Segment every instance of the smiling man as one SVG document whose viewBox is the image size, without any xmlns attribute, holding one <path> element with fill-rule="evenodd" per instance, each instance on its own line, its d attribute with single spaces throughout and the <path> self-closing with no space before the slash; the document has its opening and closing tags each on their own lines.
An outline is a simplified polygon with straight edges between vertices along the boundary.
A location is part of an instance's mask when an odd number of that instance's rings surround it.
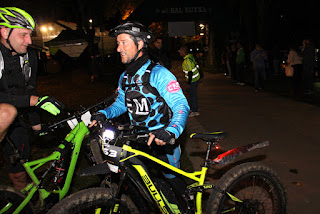
<svg viewBox="0 0 320 214">
<path fill-rule="evenodd" d="M 154 155 L 176 167 L 180 168 L 180 146 L 175 140 L 180 136 L 184 129 L 190 109 L 188 103 L 176 78 L 169 70 L 162 66 L 151 61 L 146 51 L 149 44 L 153 36 L 152 32 L 148 30 L 145 26 L 137 22 L 127 22 L 116 27 L 110 31 L 109 35 L 117 38 L 117 50 L 120 54 L 122 63 L 126 65 L 127 70 L 120 76 L 117 100 L 109 107 L 100 111 L 92 117 L 92 122 L 91 126 L 96 125 L 97 122 L 117 117 L 128 111 L 131 124 L 143 127 L 147 127 L 150 132 L 148 143 Z M 163 172 L 174 188 L 183 193 L 185 186 L 183 180 L 167 172 Z"/>
<path fill-rule="evenodd" d="M 30 155 L 30 149 L 26 125 L 22 117 L 22 112 L 27 112 L 33 130 L 41 130 L 40 118 L 34 106 L 41 108 L 55 115 L 59 113 L 61 108 L 63 108 L 62 104 L 57 101 L 53 98 L 47 97 L 39 98 L 36 91 L 37 56 L 33 51 L 27 49 L 32 42 L 31 35 L 35 27 L 35 23 L 33 19 L 28 13 L 21 9 L 13 7 L 0 8 L 0 99 L 0 103 L 2 107 L 6 107 L 10 106 L 14 110 L 6 111 L 1 108 L 1 115 L 11 114 L 5 118 L 1 118 L 1 124 L 5 124 L 10 125 L 7 135 L 19 151 L 23 159 L 28 159 Z M 6 140 L 4 144 L 9 175 L 14 187 L 20 190 L 25 187 L 27 183 L 26 174 L 23 167 L 19 161 L 14 161 L 13 157 L 14 153 Z M 8 128 L 3 126 L 1 136 L 2 139 Z M 17 117 L 16 114 L 15 108 L 18 112 Z"/>
</svg>

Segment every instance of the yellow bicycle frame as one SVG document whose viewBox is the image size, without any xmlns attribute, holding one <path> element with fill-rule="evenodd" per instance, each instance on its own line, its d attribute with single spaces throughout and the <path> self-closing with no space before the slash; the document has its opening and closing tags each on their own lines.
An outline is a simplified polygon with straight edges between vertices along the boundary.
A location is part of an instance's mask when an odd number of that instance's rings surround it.
<svg viewBox="0 0 320 214">
<path fill-rule="evenodd" d="M 189 186 L 203 186 L 208 168 L 206 167 L 202 167 L 201 171 L 197 171 L 190 173 L 177 168 L 148 154 L 144 152 L 134 149 L 130 146 L 126 145 L 123 145 L 122 149 L 133 154 L 125 158 L 120 160 L 120 163 L 128 160 L 131 158 L 138 156 L 142 156 L 151 160 L 183 176 L 193 180 L 197 182 L 192 184 Z M 202 212 L 202 192 L 198 192 L 196 195 L 196 214 L 201 214 Z M 142 167 L 135 165 L 133 165 L 140 175 L 146 184 L 145 180 L 147 179 L 149 183 L 150 181 L 152 182 L 150 178 Z M 165 209 L 164 208 L 164 204 L 160 203 L 158 203 L 159 208 L 160 208 L 163 213 L 167 213 Z M 154 195 L 150 192 L 153 197 L 155 201 L 157 201 Z M 148 187 L 149 191 L 151 190 Z"/>
</svg>

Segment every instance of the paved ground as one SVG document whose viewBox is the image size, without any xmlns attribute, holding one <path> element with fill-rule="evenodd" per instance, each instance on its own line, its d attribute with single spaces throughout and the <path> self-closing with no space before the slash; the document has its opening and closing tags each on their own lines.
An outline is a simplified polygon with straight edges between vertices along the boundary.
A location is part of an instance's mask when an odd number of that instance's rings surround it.
<svg viewBox="0 0 320 214">
<path fill-rule="evenodd" d="M 265 162 L 270 165 L 279 175 L 287 190 L 288 196 L 288 204 L 289 214 L 299 214 L 318 213 L 320 209 L 320 183 L 319 179 L 320 175 L 319 167 L 320 159 L 320 114 L 319 107 L 301 102 L 269 92 L 263 92 L 255 93 L 252 86 L 240 86 L 232 84 L 232 81 L 221 74 L 205 73 L 205 77 L 198 86 L 200 116 L 198 117 L 189 119 L 186 127 L 187 134 L 194 132 L 201 132 L 224 131 L 228 133 L 228 137 L 220 143 L 225 150 L 228 150 L 249 143 L 266 140 L 270 141 L 270 146 L 262 149 L 250 152 L 242 156 L 242 159 L 261 161 Z M 196 141 L 188 140 L 186 148 L 195 169 L 200 169 L 203 154 L 202 152 L 205 148 L 203 144 Z M 182 87 L 186 86 L 178 65 L 175 65 L 173 71 L 181 82 Z"/>
</svg>

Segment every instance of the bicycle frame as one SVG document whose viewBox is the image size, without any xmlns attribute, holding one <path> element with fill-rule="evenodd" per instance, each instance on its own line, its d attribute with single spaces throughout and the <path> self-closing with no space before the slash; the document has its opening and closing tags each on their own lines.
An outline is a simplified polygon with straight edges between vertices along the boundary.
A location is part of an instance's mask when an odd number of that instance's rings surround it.
<svg viewBox="0 0 320 214">
<path fill-rule="evenodd" d="M 138 155 L 148 159 L 185 177 L 195 181 L 195 182 L 187 187 L 189 196 L 195 193 L 195 214 L 202 214 L 202 193 L 204 190 L 213 189 L 224 194 L 227 194 L 230 199 L 238 203 L 242 203 L 242 201 L 228 192 L 225 192 L 211 183 L 205 184 L 206 173 L 210 165 L 217 165 L 222 166 L 233 160 L 243 154 L 254 149 L 264 147 L 269 145 L 269 141 L 264 141 L 250 144 L 233 149 L 221 154 L 213 160 L 208 159 L 212 146 L 216 146 L 215 141 L 219 141 L 219 133 L 215 133 L 211 140 L 207 141 L 207 150 L 204 163 L 200 171 L 188 172 L 177 168 L 157 158 L 142 151 L 133 148 L 125 143 L 122 147 L 109 145 L 104 153 L 108 158 L 106 159 L 108 163 L 110 171 L 116 172 L 117 170 L 121 173 L 120 179 L 119 188 L 123 181 L 120 181 L 125 177 L 127 172 L 126 168 L 132 166 L 139 174 L 144 184 L 140 184 L 138 188 L 143 188 L 145 192 L 149 192 L 153 200 L 161 211 L 163 213 L 181 213 L 176 204 L 170 204 L 163 194 L 157 188 L 148 174 L 144 165 L 141 161 L 134 161 Z M 121 191 L 119 189 L 115 196 L 115 204 L 113 205 L 112 212 L 117 213 L 119 205 Z M 118 165 L 123 168 L 119 171 L 117 168 L 113 169 L 110 165 Z M 202 136 L 211 137 L 211 135 L 199 134 L 197 137 L 193 136 L 193 138 L 201 138 Z M 121 153 L 121 159 L 116 160 L 119 158 Z M 222 137 L 224 133 L 220 133 Z"/>
<path fill-rule="evenodd" d="M 81 147 L 84 137 L 89 134 L 89 130 L 83 121 L 79 122 L 65 138 L 65 142 L 71 143 L 72 152 L 69 167 L 63 187 L 52 191 L 48 191 L 41 186 L 42 179 L 46 176 L 46 172 L 40 179 L 36 176 L 35 171 L 43 165 L 51 161 L 60 160 L 61 156 L 61 152 L 55 151 L 47 157 L 32 161 L 23 163 L 25 169 L 32 181 L 22 190 L 20 191 L 27 195 L 24 200 L 17 208 L 12 214 L 18 214 L 30 201 L 34 195 L 36 191 L 39 191 L 39 199 L 42 207 L 44 204 L 44 200 L 52 194 L 57 194 L 59 197 L 59 201 L 66 195 L 70 187 L 75 168 L 77 162 Z M 9 203 L 3 208 L 1 208 L 0 213 L 1 214 L 7 211 L 13 204 Z M 63 144 L 59 144 L 58 148 L 63 150 L 66 146 Z"/>
<path fill-rule="evenodd" d="M 202 168 L 201 171 L 189 172 L 184 171 L 173 166 L 159 159 L 139 150 L 134 149 L 130 146 L 126 145 L 122 145 L 122 154 L 127 152 L 131 153 L 131 155 L 120 160 L 120 165 L 128 160 L 137 156 L 141 156 L 146 158 L 173 171 L 196 182 L 190 185 L 188 187 L 196 187 L 203 186 L 208 168 L 206 163 Z M 153 199 L 157 204 L 160 210 L 164 213 L 177 213 L 177 206 L 173 205 L 169 203 L 165 203 L 168 201 L 164 197 L 159 191 L 154 184 L 152 180 L 149 176 L 146 170 L 141 165 L 135 164 L 131 164 L 136 170 L 139 174 Z M 197 192 L 196 197 L 196 207 L 197 213 L 202 213 L 202 192 Z M 118 205 L 116 203 L 113 210 L 117 210 Z M 170 212 L 166 209 L 170 208 Z M 206 189 L 209 187 L 205 187 Z"/>
</svg>

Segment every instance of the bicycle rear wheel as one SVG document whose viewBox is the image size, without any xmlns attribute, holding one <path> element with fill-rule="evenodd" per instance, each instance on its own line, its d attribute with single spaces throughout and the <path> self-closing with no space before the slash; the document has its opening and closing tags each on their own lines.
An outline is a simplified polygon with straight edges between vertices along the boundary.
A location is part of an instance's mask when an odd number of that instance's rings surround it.
<svg viewBox="0 0 320 214">
<path fill-rule="evenodd" d="M 0 213 L 3 214 L 11 214 L 22 202 L 25 198 L 26 196 L 14 188 L 9 186 L 4 186 L 0 185 Z M 32 206 L 31 202 L 29 202 L 20 213 L 25 214 L 30 214 L 35 213 Z M 5 208 L 8 204 L 9 206 Z"/>
<path fill-rule="evenodd" d="M 243 213 L 272 214 L 285 214 L 287 201 L 285 190 L 278 176 L 272 169 L 265 165 L 260 163 L 244 163 L 228 171 L 218 182 L 217 187 L 224 191 L 223 193 L 217 191 L 213 191 L 209 198 L 207 209 L 207 213 Z M 243 202 L 236 202 L 229 197 L 225 192 L 227 192 L 241 200 Z"/>
<path fill-rule="evenodd" d="M 110 213 L 111 206 L 113 203 L 112 193 L 111 193 L 110 189 L 104 188 L 89 188 L 91 189 L 86 189 L 75 193 L 69 196 L 58 203 L 46 214 L 78 214 L 103 213 Z M 119 213 L 138 213 L 137 208 L 129 198 L 123 195 L 119 208 Z"/>
</svg>

